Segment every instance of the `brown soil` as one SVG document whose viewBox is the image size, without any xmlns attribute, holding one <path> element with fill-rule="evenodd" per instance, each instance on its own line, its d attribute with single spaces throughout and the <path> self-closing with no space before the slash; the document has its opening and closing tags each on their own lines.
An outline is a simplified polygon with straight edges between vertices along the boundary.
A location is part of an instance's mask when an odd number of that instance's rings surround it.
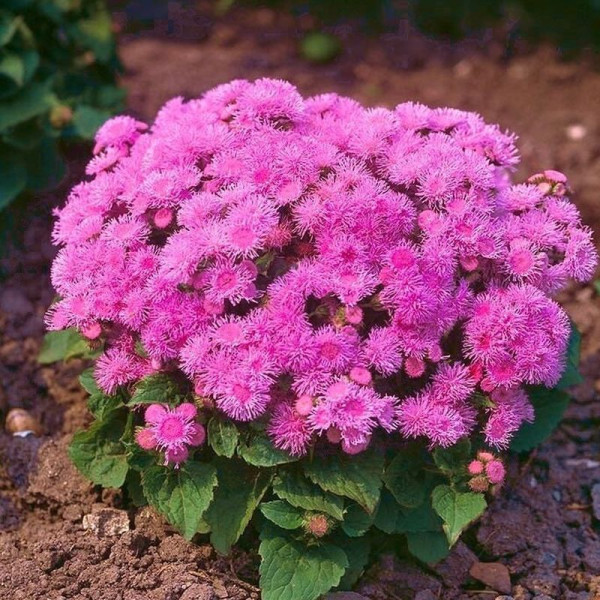
<svg viewBox="0 0 600 600">
<path fill-rule="evenodd" d="M 65 450 L 71 435 L 89 419 L 76 377 L 84 366 L 78 361 L 43 368 L 35 362 L 43 334 L 42 316 L 53 295 L 49 282 L 49 263 L 51 259 L 49 207 L 63 199 L 67 183 L 56 193 L 28 204 L 26 213 L 17 216 L 17 234 L 9 254 L 0 264 L 4 277 L 0 289 L 0 414 L 12 407 L 23 407 L 42 423 L 45 436 L 18 438 L 0 432 L 0 599 L 185 600 L 256 598 L 256 557 L 239 553 L 227 560 L 216 557 L 209 546 L 186 543 L 147 508 L 137 511 L 124 506 L 120 494 L 103 492 L 88 485 L 70 464 Z M 412 33 L 370 40 L 349 27 L 336 30 L 344 40 L 344 53 L 333 64 L 316 67 L 305 62 L 297 55 L 297 37 L 312 24 L 265 10 L 235 11 L 216 23 L 204 12 L 185 12 L 171 2 L 169 20 L 157 23 L 155 32 L 138 35 L 122 34 L 122 51 L 131 110 L 150 119 L 164 101 L 175 95 L 193 96 L 231 78 L 282 77 L 296 83 L 305 94 L 336 90 L 370 104 L 392 105 L 408 99 L 475 110 L 519 134 L 525 174 L 551 167 L 568 172 L 585 220 L 600 233 L 600 119 L 594 99 L 600 97 L 600 76 L 585 63 L 560 63 L 547 48 L 503 62 L 500 46 L 472 41 L 450 47 L 437 45 Z M 499 562 L 509 569 L 514 599 L 600 599 L 600 496 L 595 516 L 591 488 L 600 481 L 600 402 L 600 301 L 591 287 L 571 289 L 560 298 L 584 333 L 584 382 L 577 390 L 564 422 L 548 442 L 526 460 L 510 459 L 508 483 L 498 494 L 487 513 L 443 563 L 431 569 L 385 556 L 360 581 L 356 591 L 369 599 L 495 598 L 497 594 L 468 575 L 474 561 Z M 106 527 L 91 531 L 89 513 L 107 521 L 120 519 L 122 533 L 110 537 Z M 81 166 L 73 161 L 72 180 L 81 176 Z M 116 16 L 127 32 L 124 13 Z"/>
</svg>

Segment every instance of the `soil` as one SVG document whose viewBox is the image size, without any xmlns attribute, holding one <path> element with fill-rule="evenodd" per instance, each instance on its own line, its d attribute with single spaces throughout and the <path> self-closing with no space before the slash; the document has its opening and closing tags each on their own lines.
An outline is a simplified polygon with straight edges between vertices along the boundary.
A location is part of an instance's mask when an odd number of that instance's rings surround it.
<svg viewBox="0 0 600 600">
<path fill-rule="evenodd" d="M 0 415 L 17 406 L 26 409 L 42 426 L 44 435 L 19 437 L 0 432 L 0 599 L 31 600 L 193 600 L 258 598 L 256 557 L 239 552 L 226 559 L 217 557 L 208 545 L 187 543 L 149 509 L 134 510 L 125 505 L 119 493 L 102 491 L 89 485 L 70 464 L 66 449 L 72 434 L 90 420 L 77 376 L 85 366 L 79 361 L 41 367 L 36 361 L 43 334 L 43 314 L 53 297 L 48 270 L 54 251 L 50 243 L 50 209 L 61 202 L 70 184 L 82 175 L 81 150 L 72 150 L 70 176 L 60 189 L 14 209 L 14 238 L 0 265 Z M 600 236 L 600 114 L 593 99 L 600 97 L 600 76 L 586 60 L 563 64 L 548 47 L 506 58 L 501 44 L 491 35 L 449 46 L 428 40 L 409 30 L 369 39 L 351 25 L 334 28 L 345 44 L 342 55 L 330 64 L 315 67 L 298 56 L 297 39 L 315 23 L 265 9 L 235 9 L 219 20 L 201 4 L 193 10 L 168 2 L 168 13 L 149 30 L 135 33 L 129 7 L 116 9 L 130 110 L 150 120 L 163 102 L 174 95 L 195 96 L 215 85 L 234 78 L 279 77 L 291 80 L 306 94 L 337 90 L 371 105 L 393 105 L 406 99 L 479 111 L 487 119 L 519 133 L 523 162 L 521 176 L 551 167 L 568 173 L 584 218 Z M 488 599 L 508 593 L 516 600 L 591 600 L 600 596 L 600 300 L 592 287 L 573 287 L 558 298 L 583 332 L 583 369 L 586 381 L 576 389 L 565 419 L 553 436 L 528 458 L 510 458 L 508 480 L 481 521 L 472 528 L 443 563 L 430 568 L 386 555 L 366 572 L 355 591 L 369 599 Z M 497 564 L 472 568 L 478 562 Z"/>
</svg>

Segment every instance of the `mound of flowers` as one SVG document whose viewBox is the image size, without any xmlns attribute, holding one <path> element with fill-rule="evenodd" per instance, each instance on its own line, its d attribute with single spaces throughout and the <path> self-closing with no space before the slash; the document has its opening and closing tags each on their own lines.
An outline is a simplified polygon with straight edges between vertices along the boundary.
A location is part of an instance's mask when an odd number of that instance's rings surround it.
<svg viewBox="0 0 600 600">
<path fill-rule="evenodd" d="M 565 175 L 549 169 L 518 185 L 509 177 L 519 162 L 513 137 L 471 113 L 404 102 L 394 109 L 368 108 L 334 93 L 305 98 L 288 82 L 264 79 L 252 83 L 239 80 L 217 87 L 196 100 L 171 99 L 150 127 L 128 116 L 114 117 L 99 129 L 87 179 L 75 187 L 57 217 L 53 242 L 61 246 L 51 273 L 59 298 L 46 317 L 51 330 L 74 328 L 100 353 L 93 372 L 82 376 L 96 421 L 75 438 L 70 453 L 81 470 L 98 484 L 127 488 L 133 502 L 153 504 L 187 536 L 207 532 L 218 551 L 227 552 L 250 523 L 261 529 L 261 586 L 266 600 L 312 600 L 332 587 L 352 585 L 369 559 L 369 540 L 381 534 L 405 534 L 409 551 L 426 563 L 438 560 L 485 507 L 484 493 L 504 480 L 504 467 L 496 454 L 512 443 L 525 450 L 545 437 L 559 418 L 567 397 L 562 389 L 576 380 L 576 334 L 562 308 L 550 297 L 572 279 L 585 282 L 594 274 L 597 258 L 590 234 L 569 198 Z M 536 423 L 539 406 L 552 417 Z"/>
</svg>

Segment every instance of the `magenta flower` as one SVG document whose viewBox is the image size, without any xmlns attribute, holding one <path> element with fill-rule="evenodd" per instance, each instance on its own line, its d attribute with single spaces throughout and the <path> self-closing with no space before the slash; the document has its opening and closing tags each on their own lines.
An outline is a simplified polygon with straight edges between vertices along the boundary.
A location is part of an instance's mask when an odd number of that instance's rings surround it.
<svg viewBox="0 0 600 600">
<path fill-rule="evenodd" d="M 159 404 L 152 404 L 146 409 L 145 414 L 146 427 L 137 431 L 136 440 L 139 446 L 146 450 L 152 450 L 156 449 L 164 452 L 165 464 L 171 463 L 177 466 L 189 457 L 189 447 L 197 447 L 204 443 L 206 435 L 203 426 L 195 421 L 198 411 L 192 403 L 184 403 L 173 409 Z"/>
<path fill-rule="evenodd" d="M 332 93 L 304 99 L 293 85 L 283 81 L 264 79 L 223 84 L 194 100 L 172 99 L 161 109 L 151 128 L 126 115 L 109 120 L 98 131 L 87 180 L 75 186 L 57 216 L 52 240 L 61 247 L 52 267 L 52 281 L 61 299 L 47 312 L 50 329 L 73 327 L 106 348 L 95 369 L 99 385 L 108 394 L 158 370 L 177 370 L 214 410 L 235 421 L 265 420 L 274 445 L 301 456 L 319 439 L 349 453 L 363 451 L 377 433 L 423 438 L 429 446 L 448 446 L 479 428 L 490 447 L 505 448 L 522 423 L 534 418 L 525 385 L 555 386 L 563 371 L 570 326 L 565 312 L 550 298 L 571 280 L 588 281 L 598 265 L 590 230 L 583 225 L 564 174 L 548 169 L 522 184 L 512 182 L 512 174 L 519 162 L 514 137 L 473 113 L 412 103 L 372 109 Z M 139 445 L 164 451 L 168 462 L 180 463 L 194 444 L 195 419 L 163 408 L 153 410 L 173 424 L 160 435 L 158 420 L 138 432 Z M 472 400 L 477 393 L 490 394 L 492 408 L 482 407 Z M 140 343 L 148 357 L 135 352 Z"/>
</svg>

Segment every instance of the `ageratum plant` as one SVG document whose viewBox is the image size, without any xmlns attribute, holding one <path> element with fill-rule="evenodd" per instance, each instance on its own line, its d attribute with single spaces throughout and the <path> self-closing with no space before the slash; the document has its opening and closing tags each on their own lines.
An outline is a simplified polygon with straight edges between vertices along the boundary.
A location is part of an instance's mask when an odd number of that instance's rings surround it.
<svg viewBox="0 0 600 600">
<path fill-rule="evenodd" d="M 557 171 L 545 171 L 518 185 L 509 178 L 518 161 L 513 137 L 472 113 L 405 102 L 392 110 L 366 107 L 332 93 L 304 99 L 289 82 L 264 79 L 255 82 L 233 81 L 188 102 L 176 97 L 162 108 L 151 128 L 128 116 L 115 117 L 99 129 L 87 179 L 73 189 L 64 208 L 57 212 L 54 240 L 60 247 L 51 275 L 60 298 L 47 313 L 50 330 L 77 329 L 101 355 L 82 379 L 95 419 L 87 431 L 76 434 L 69 452 L 77 467 L 97 485 L 126 488 L 135 504 L 150 503 L 188 538 L 207 533 L 218 552 L 227 553 L 249 526 L 259 529 L 260 581 L 265 600 L 312 600 L 333 587 L 350 587 L 364 569 L 372 549 L 389 541 L 427 563 L 439 560 L 486 507 L 485 494 L 503 481 L 505 468 L 497 453 L 510 447 L 524 451 L 546 437 L 568 401 L 563 388 L 577 381 L 577 336 L 562 308 L 550 298 L 571 278 L 584 282 L 592 276 L 597 259 L 591 236 L 569 199 L 566 178 Z"/>
<path fill-rule="evenodd" d="M 108 12 L 101 0 L 1 0 L 0 5 L 0 210 L 26 189 L 37 190 L 58 182 L 64 171 L 57 141 L 61 139 L 74 140 L 91 139 L 100 124 L 121 108 L 122 92 L 114 86 L 115 73 L 118 66 Z"/>
</svg>

